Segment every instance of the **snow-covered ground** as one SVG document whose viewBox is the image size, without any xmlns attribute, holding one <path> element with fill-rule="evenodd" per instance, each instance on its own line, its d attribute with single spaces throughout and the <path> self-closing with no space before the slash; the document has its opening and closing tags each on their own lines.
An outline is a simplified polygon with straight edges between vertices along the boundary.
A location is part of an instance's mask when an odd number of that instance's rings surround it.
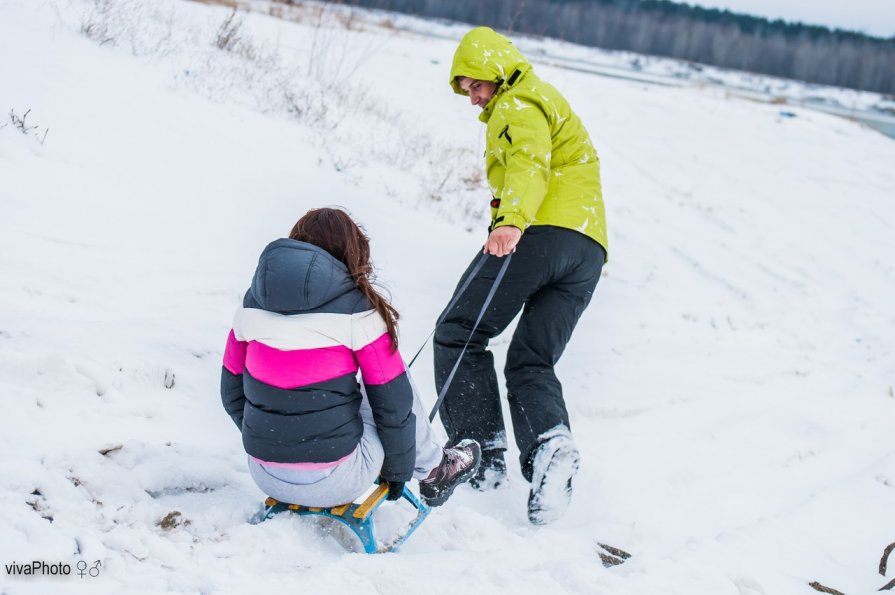
<svg viewBox="0 0 895 595">
<path fill-rule="evenodd" d="M 583 461 L 570 514 L 553 525 L 535 529 L 525 520 L 526 485 L 514 467 L 509 488 L 484 495 L 465 487 L 429 518 L 398 555 L 356 555 L 303 519 L 282 517 L 256 526 L 249 523 L 264 499 L 248 475 L 238 433 L 218 402 L 223 341 L 261 249 L 312 206 L 343 204 L 368 228 L 380 276 L 402 314 L 402 347 L 407 358 L 424 340 L 459 276 L 483 241 L 488 196 L 479 163 L 485 139 L 474 109 L 446 84 L 455 42 L 399 29 L 381 13 L 340 12 L 308 3 L 283 19 L 247 14 L 227 52 L 213 45 L 227 9 L 171 0 L 6 0 L 0 4 L 0 405 L 4 453 L 0 474 L 0 592 L 573 593 L 731 595 L 809 594 L 814 580 L 849 594 L 872 593 L 888 580 L 875 572 L 883 546 L 895 540 L 895 201 L 895 142 L 857 123 L 799 108 L 783 118 L 778 106 L 737 99 L 716 89 L 658 87 L 539 65 L 538 72 L 566 94 L 589 128 L 601 156 L 611 244 L 605 275 L 559 367 Z M 16 577 L 5 566 L 35 561 L 70 564 L 69 577 Z M 597 542 L 621 547 L 634 557 L 608 570 L 599 562 Z M 429 350 L 413 369 L 429 403 L 434 402 Z M 77 576 L 78 561 L 96 567 L 99 576 Z M 509 340 L 494 344 L 500 366 Z"/>
</svg>

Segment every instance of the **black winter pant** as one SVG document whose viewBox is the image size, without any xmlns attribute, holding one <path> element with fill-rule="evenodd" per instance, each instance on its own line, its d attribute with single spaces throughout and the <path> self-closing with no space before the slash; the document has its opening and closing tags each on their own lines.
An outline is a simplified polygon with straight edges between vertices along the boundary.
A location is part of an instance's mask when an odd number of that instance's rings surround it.
<svg viewBox="0 0 895 595">
<path fill-rule="evenodd" d="M 531 481 L 530 457 L 538 445 L 539 436 L 558 425 L 570 426 L 561 386 L 554 369 L 582 313 L 590 301 L 599 278 L 605 257 L 604 249 L 595 241 L 577 231 L 551 226 L 534 226 L 525 231 L 496 294 L 470 342 L 439 412 L 452 444 L 463 438 L 474 438 L 486 449 L 506 449 L 506 435 L 493 356 L 487 347 L 489 340 L 499 335 L 522 309 L 522 314 L 508 350 L 505 372 L 509 406 L 523 474 Z M 436 389 L 440 392 L 466 341 L 504 259 L 491 256 L 463 294 L 436 329 L 434 343 Z M 481 255 L 477 255 L 461 280 L 462 284 Z"/>
</svg>

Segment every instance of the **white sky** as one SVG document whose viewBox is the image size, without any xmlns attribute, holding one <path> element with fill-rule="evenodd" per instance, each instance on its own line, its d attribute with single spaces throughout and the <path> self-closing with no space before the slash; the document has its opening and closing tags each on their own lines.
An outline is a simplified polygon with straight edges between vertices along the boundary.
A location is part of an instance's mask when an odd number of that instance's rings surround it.
<svg viewBox="0 0 895 595">
<path fill-rule="evenodd" d="M 837 28 L 861 31 L 870 35 L 889 37 L 895 36 L 895 0 L 700 0 L 681 0 L 693 5 L 697 5 L 709 8 L 716 8 L 771 18 L 781 18 L 788 21 L 797 21 Z"/>
</svg>

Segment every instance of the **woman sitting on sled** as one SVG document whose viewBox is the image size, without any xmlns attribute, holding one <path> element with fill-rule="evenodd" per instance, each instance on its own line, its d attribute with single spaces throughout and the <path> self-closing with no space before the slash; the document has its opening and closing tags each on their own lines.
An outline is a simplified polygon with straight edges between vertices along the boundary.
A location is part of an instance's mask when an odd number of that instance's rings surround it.
<svg viewBox="0 0 895 595">
<path fill-rule="evenodd" d="M 397 311 L 372 285 L 369 240 L 347 213 L 337 209 L 323 208 L 309 211 L 296 223 L 288 237 L 271 242 L 262 252 L 251 286 L 235 316 L 224 354 L 221 388 L 223 406 L 240 429 L 252 477 L 262 491 L 280 501 L 325 508 L 351 502 L 366 492 L 378 477 L 388 483 L 390 500 L 398 500 L 411 477 L 420 480 L 420 494 L 429 507 L 443 504 L 456 487 L 474 475 L 481 456 L 479 444 L 467 439 L 446 450 L 435 442 L 430 425 L 397 348 Z M 359 385 L 356 371 L 360 370 L 363 383 Z"/>
</svg>

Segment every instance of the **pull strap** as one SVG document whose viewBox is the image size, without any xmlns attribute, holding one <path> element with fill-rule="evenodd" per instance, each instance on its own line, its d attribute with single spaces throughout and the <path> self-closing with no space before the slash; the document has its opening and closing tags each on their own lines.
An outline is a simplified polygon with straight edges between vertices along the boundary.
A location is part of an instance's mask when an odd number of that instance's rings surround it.
<svg viewBox="0 0 895 595">
<path fill-rule="evenodd" d="M 470 272 L 444 311 L 438 319 L 435 326 L 409 363 L 407 367 L 411 367 L 434 334 L 435 331 L 449 311 L 453 308 L 456 303 L 468 287 L 473 279 L 481 269 L 486 261 L 489 255 L 483 253 Z"/>
<path fill-rule="evenodd" d="M 429 422 L 433 420 L 439 409 L 453 380 L 467 348 L 498 288 L 506 272 L 512 257 L 512 252 L 506 256 L 499 271 L 485 300 L 471 332 L 439 394 L 436 402 L 429 416 Z M 481 258 L 457 295 L 445 311 L 445 314 L 451 309 L 459 296 L 465 290 L 469 283 L 484 263 L 485 258 Z M 437 323 L 440 323 L 444 316 L 443 314 Z M 485 253 L 484 257 L 489 256 Z"/>
</svg>

